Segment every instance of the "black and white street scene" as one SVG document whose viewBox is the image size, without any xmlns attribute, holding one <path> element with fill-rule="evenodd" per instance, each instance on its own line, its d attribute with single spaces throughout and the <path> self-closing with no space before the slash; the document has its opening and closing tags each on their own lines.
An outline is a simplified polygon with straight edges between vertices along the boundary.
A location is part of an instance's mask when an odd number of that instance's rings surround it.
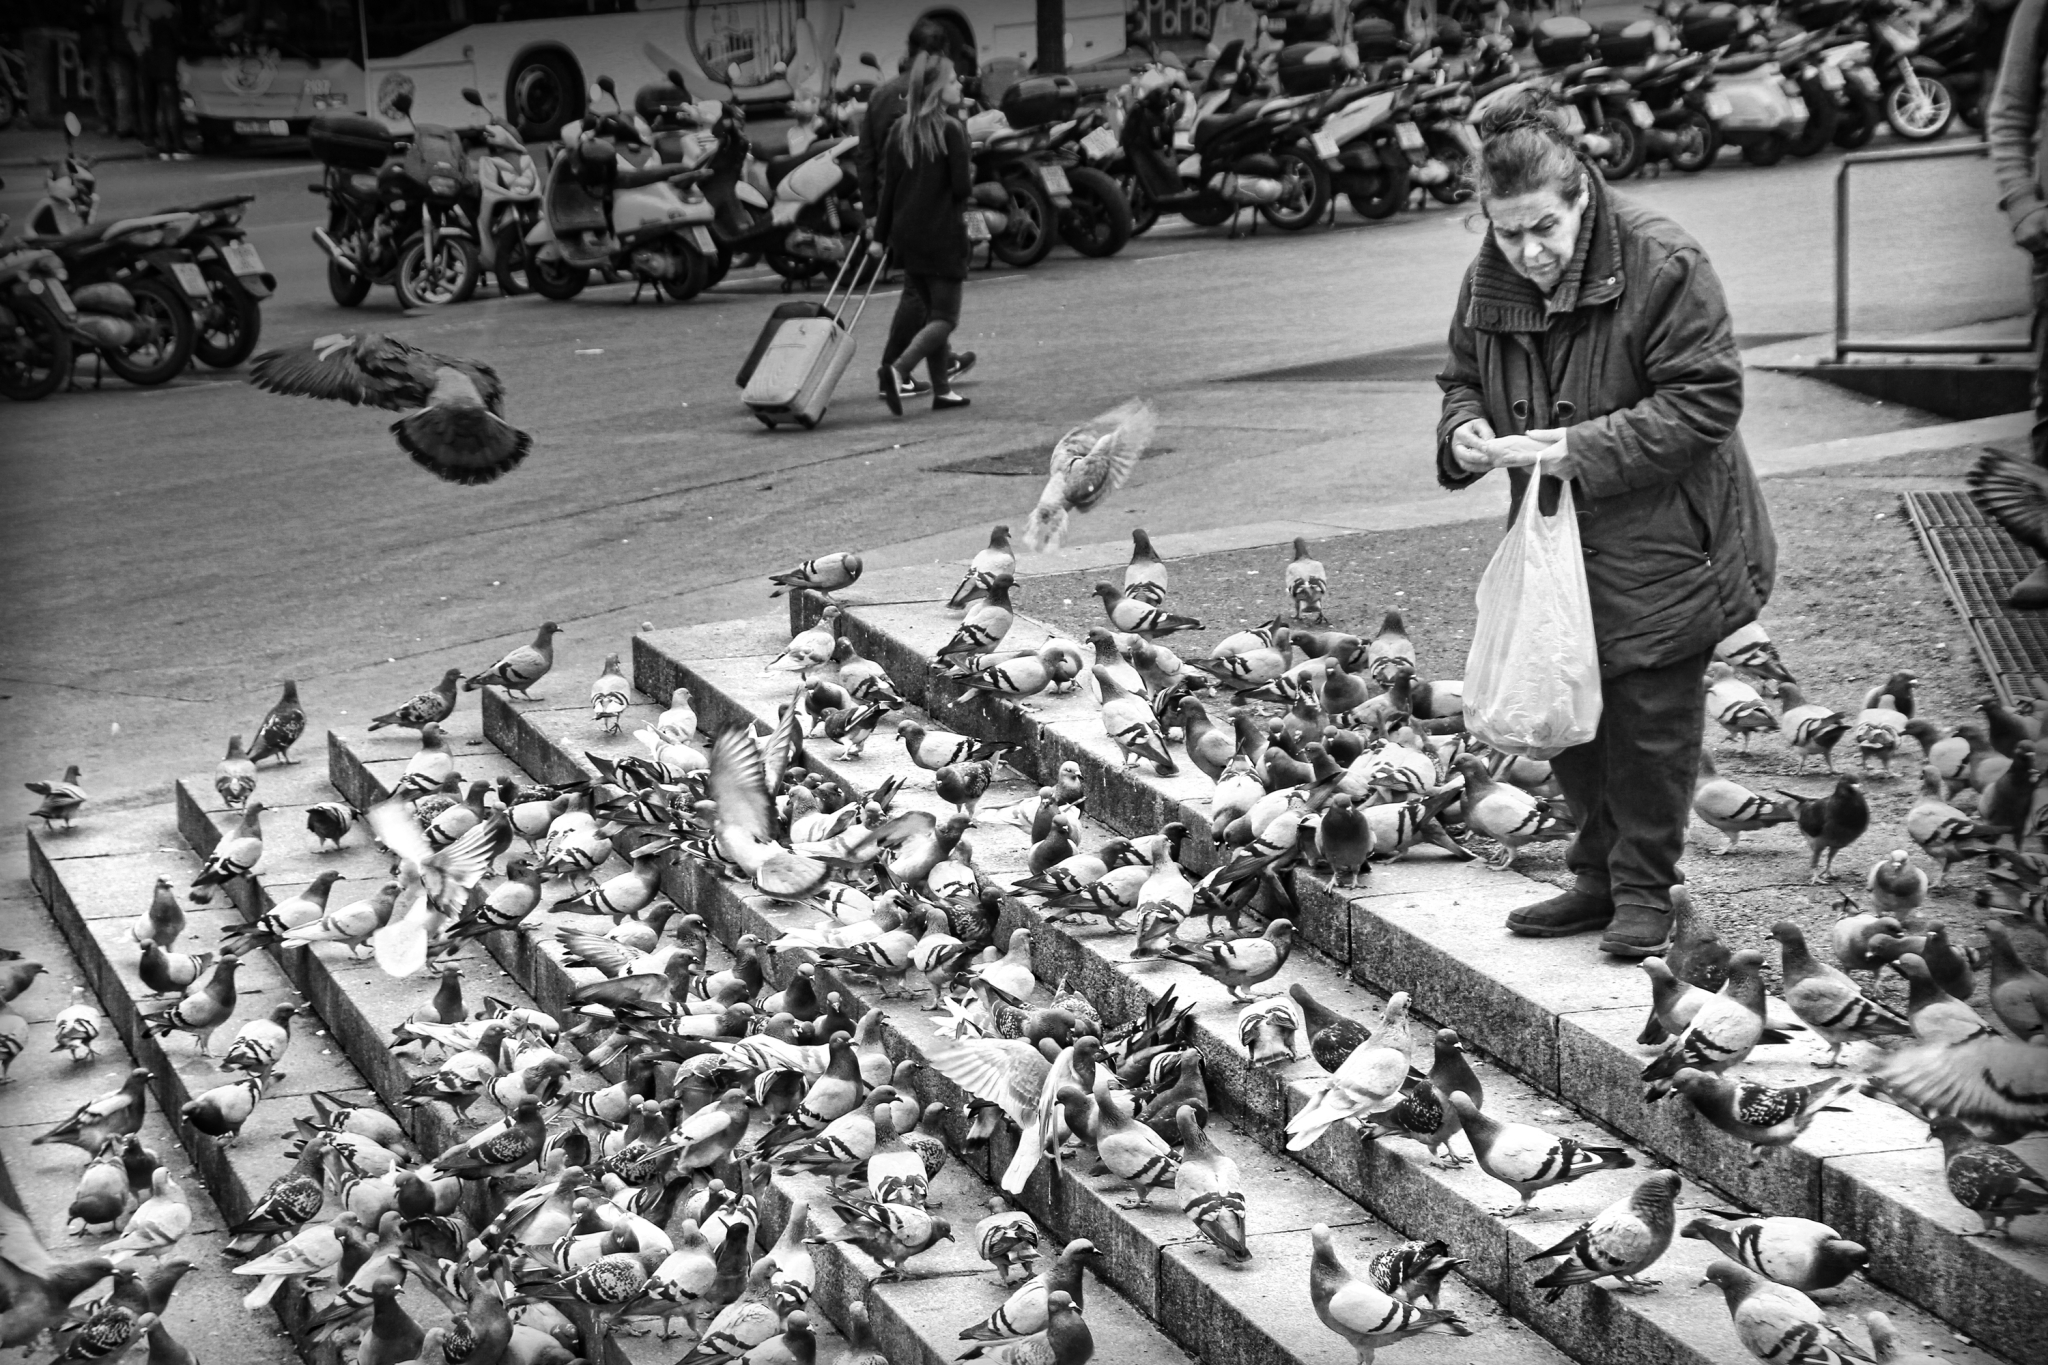
<svg viewBox="0 0 2048 1365">
<path fill-rule="evenodd" d="M 0 769 L 0 1357 L 52 1365 L 2048 1365 L 2048 0 L 13 0 L 0 7 Z"/>
</svg>

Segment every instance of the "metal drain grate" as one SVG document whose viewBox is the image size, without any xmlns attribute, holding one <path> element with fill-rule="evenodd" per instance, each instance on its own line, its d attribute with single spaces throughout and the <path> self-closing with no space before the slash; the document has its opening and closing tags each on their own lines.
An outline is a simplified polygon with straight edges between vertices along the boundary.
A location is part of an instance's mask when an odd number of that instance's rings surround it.
<svg viewBox="0 0 2048 1365">
<path fill-rule="evenodd" d="M 2034 679 L 2048 679 L 2048 612 L 2016 612 L 2003 604 L 2014 582 L 2036 568 L 2037 559 L 1982 513 L 1965 492 L 1908 492 L 1904 496 L 1907 512 L 2000 697 L 2008 706 L 2035 699 Z"/>
</svg>

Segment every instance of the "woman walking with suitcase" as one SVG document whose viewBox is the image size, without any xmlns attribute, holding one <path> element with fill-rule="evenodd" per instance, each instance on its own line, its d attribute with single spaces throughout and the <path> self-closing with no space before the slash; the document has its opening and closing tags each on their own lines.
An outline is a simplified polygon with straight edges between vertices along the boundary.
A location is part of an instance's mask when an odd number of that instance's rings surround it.
<svg viewBox="0 0 2048 1365">
<path fill-rule="evenodd" d="M 893 414 L 902 414 L 902 392 L 919 362 L 925 363 L 931 381 L 935 411 L 967 406 L 970 400 L 952 390 L 949 338 L 958 323 L 970 252 L 963 213 L 972 191 L 971 155 L 964 125 L 954 112 L 963 97 L 953 63 L 943 55 L 920 51 L 908 73 L 903 111 L 891 132 L 883 157 L 882 187 L 874 220 L 875 241 L 870 251 L 877 257 L 892 249 L 905 276 L 897 318 L 906 321 L 922 313 L 923 323 L 905 340 L 906 327 L 894 327 L 877 380 Z"/>
</svg>

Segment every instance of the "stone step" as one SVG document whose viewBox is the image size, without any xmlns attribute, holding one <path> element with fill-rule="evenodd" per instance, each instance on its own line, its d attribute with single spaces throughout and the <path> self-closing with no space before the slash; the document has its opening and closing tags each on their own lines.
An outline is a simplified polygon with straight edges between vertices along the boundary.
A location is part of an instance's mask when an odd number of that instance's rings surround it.
<svg viewBox="0 0 2048 1365">
<path fill-rule="evenodd" d="M 1463 1037 L 1519 1075 L 1748 1207 L 1821 1220 L 1871 1248 L 1870 1278 L 1941 1317 L 1966 1336 L 2019 1357 L 2032 1349 L 2048 1316 L 2048 1247 L 2029 1241 L 1969 1236 L 1981 1225 L 1946 1190 L 1939 1148 L 1927 1142 L 1924 1126 L 1878 1101 L 1856 1101 L 1849 1115 L 1824 1114 L 1798 1141 L 1752 1168 L 1746 1150 L 1675 1103 L 1644 1105 L 1637 1076 L 1649 1051 L 1635 1046 L 1649 994 L 1638 971 L 1592 953 L 1583 941 L 1512 939 L 1499 926 L 1508 908 L 1551 892 L 1531 881 L 1427 849 L 1374 868 L 1359 891 L 1332 891 L 1313 875 L 1295 877 L 1305 940 L 1354 977 L 1384 990 L 1407 989 L 1421 1012 L 1457 1027 Z M 1043 777 L 1068 760 L 1080 765 L 1092 812 L 1120 833 L 1146 833 L 1177 819 L 1191 830 L 1183 861 L 1201 871 L 1217 857 L 1207 809 L 1213 784 L 1184 761 L 1177 777 L 1159 777 L 1148 763 L 1125 768 L 1086 694 L 1014 701 L 968 694 L 940 678 L 930 661 L 958 623 L 940 604 L 953 582 L 932 580 L 937 600 L 915 600 L 900 581 L 895 601 L 846 608 L 840 627 L 863 655 L 883 665 L 904 696 L 948 729 L 1017 744 L 1019 769 Z M 1823 1045 L 1806 1041 L 1761 1052 L 1747 1071 L 1784 1084 L 1822 1079 Z M 658 690 L 669 680 L 658 664 L 660 635 L 636 641 L 636 680 Z M 1057 632 L 1019 616 L 1003 647 L 1033 648 Z M 815 623 L 823 603 L 812 593 L 791 605 L 794 629 Z M 2036 1138 L 2016 1149 L 2036 1166 L 2048 1158 L 2048 1138 Z"/>
<path fill-rule="evenodd" d="M 168 878 L 182 897 L 201 863 L 181 842 L 174 806 L 166 802 L 124 815 L 117 829 L 94 830 L 90 837 L 29 832 L 30 877 L 84 982 L 92 988 L 113 1031 L 111 1042 L 153 1072 L 152 1097 L 166 1122 L 199 1093 L 234 1078 L 199 1052 L 191 1034 L 154 1037 L 141 1027 L 141 1016 L 169 999 L 152 995 L 136 974 L 139 954 L 130 932 L 131 921 L 148 905 L 157 876 Z M 228 1227 L 243 1220 L 275 1179 L 292 1169 L 293 1118 L 310 1113 L 313 1092 L 330 1094 L 347 1104 L 376 1106 L 377 1099 L 310 1010 L 294 1021 L 294 1040 L 280 1067 L 281 1077 L 261 1100 L 236 1142 L 225 1145 L 181 1122 L 174 1123 L 178 1142 Z M 212 1037 L 214 1059 L 225 1051 L 241 1022 L 264 1015 L 278 1002 L 309 1004 L 271 957 L 249 953 L 237 973 L 238 1009 Z M 100 1065 L 87 1076 L 67 1077 L 49 1090 L 17 1088 L 11 1113 L 30 1116 L 17 1121 L 47 1126 L 65 1117 L 76 1104 L 119 1083 L 116 1069 Z M 233 902 L 218 897 L 210 906 L 186 905 L 187 925 L 179 950 L 211 951 L 223 929 L 243 918 Z M 188 1235 L 186 1256 L 201 1270 L 235 1284 L 217 1250 L 224 1237 L 201 1242 Z M 283 1292 L 273 1300 L 277 1313 L 302 1346 L 307 1297 Z M 247 1317 L 238 1300 L 254 1283 L 240 1278 L 232 1312 Z M 37 1153 L 76 1150 L 46 1146 Z"/>
<path fill-rule="evenodd" d="M 955 1354 L 951 1332 L 938 1330 L 964 1310 L 985 1317 L 1006 1295 L 983 1275 L 971 1244 L 949 1244 L 919 1261 L 927 1276 L 899 1284 L 874 1283 L 880 1269 L 855 1250 L 819 1248 L 818 1303 L 828 1318 L 842 1322 L 851 1302 L 866 1301 L 878 1337 L 892 1360 L 937 1365 Z M 324 944 L 302 952 L 308 978 L 325 977 L 315 990 L 337 1017 L 350 1021 L 337 1034 L 381 1088 L 403 1087 L 406 1069 L 383 1050 L 380 1040 L 421 998 L 421 982 L 393 982 L 372 964 L 352 962 L 342 948 Z M 558 1011 L 574 986 L 595 978 L 595 973 L 563 967 L 551 930 L 561 924 L 591 925 L 587 916 L 541 911 L 526 932 L 493 934 L 485 942 L 497 971 L 474 970 L 490 979 L 480 989 L 518 1007 L 533 1005 Z M 285 788 L 269 793 L 285 804 L 279 827 L 294 830 L 306 799 L 340 795 L 364 807 L 389 795 L 379 775 L 394 777 L 415 745 L 408 740 L 385 746 L 378 737 L 330 735 L 332 784 L 320 790 Z M 286 894 L 326 867 L 346 868 L 351 877 L 381 877 L 384 862 L 354 833 L 341 854 L 310 852 L 311 839 L 293 838 L 267 854 L 250 891 L 253 898 Z M 1112 1295 L 1089 1300 L 1088 1313 L 1101 1352 L 1115 1352 L 1118 1359 L 1175 1361 L 1182 1355 Z M 213 802 L 210 781 L 196 778 L 178 784 L 182 822 L 196 843 L 206 843 L 232 828 L 235 816 Z M 778 1235 L 793 1198 L 804 1197 L 822 1211 L 823 1181 L 776 1178 L 763 1211 L 764 1239 Z M 945 1172 L 935 1192 L 955 1210 L 974 1210 L 994 1192 L 958 1163 Z M 432 1152 L 453 1133 L 454 1115 L 437 1103 L 420 1109 L 422 1149 Z M 510 770 L 502 760 L 457 743 L 464 776 L 489 778 Z M 653 1340 L 622 1338 L 625 1353 L 640 1365 L 675 1355 Z M 839 1339 L 821 1322 L 821 1359 L 831 1359 Z M 618 1078 L 616 1066 L 609 1076 L 578 1075 L 575 1088 L 600 1086 Z"/>
<path fill-rule="evenodd" d="M 28 1045 L 10 1065 L 4 1117 L 0 1117 L 0 1191 L 25 1213 L 47 1248 L 60 1260 L 91 1254 L 114 1235 L 67 1236 L 68 1211 L 80 1173 L 92 1158 L 72 1145 L 34 1145 L 34 1139 L 89 1101 L 117 1087 L 137 1062 L 110 1021 L 97 1043 L 97 1058 L 81 1063 L 53 1047 L 53 1018 L 69 1003 L 71 985 L 92 986 L 92 976 L 25 885 L 4 897 L 7 945 L 47 971 L 8 1007 L 31 1024 Z M 192 1262 L 163 1315 L 170 1334 L 202 1358 L 224 1365 L 296 1361 L 292 1341 L 275 1315 L 248 1313 L 239 1302 L 254 1282 L 231 1274 L 221 1253 L 230 1223 L 214 1200 L 205 1179 L 182 1144 L 178 1129 L 153 1096 L 138 1136 L 174 1176 L 194 1214 L 191 1229 L 170 1254 Z"/>
<path fill-rule="evenodd" d="M 1020 1203 L 1062 1240 L 1084 1235 L 1103 1250 L 1105 1278 L 1166 1334 L 1204 1361 L 1270 1365 L 1348 1361 L 1354 1353 L 1320 1327 L 1305 1329 L 1310 1227 L 1322 1221 L 1338 1229 L 1342 1247 L 1361 1259 L 1404 1240 L 1344 1194 L 1219 1121 L 1213 1135 L 1239 1162 L 1258 1222 L 1253 1231 L 1255 1258 L 1246 1268 L 1229 1265 L 1193 1231 L 1168 1195 L 1155 1195 L 1152 1209 L 1123 1209 L 1110 1189 L 1041 1169 L 1020 1195 Z M 586 708 L 515 711 L 502 696 L 486 693 L 485 732 L 542 780 L 568 781 L 590 776 L 580 754 L 626 752 L 628 746 L 593 732 Z M 669 896 L 700 913 L 727 942 L 745 932 L 772 938 L 786 927 L 824 922 L 812 911 L 771 911 L 695 864 L 682 864 L 665 876 Z M 1561 1363 L 1563 1357 L 1480 1295 L 1457 1295 L 1458 1310 L 1480 1333 L 1455 1343 L 1459 1358 L 1494 1363 Z M 885 1034 L 892 1056 L 927 1056 L 939 1041 L 931 1014 L 899 1007 L 891 1012 Z M 1007 1133 L 970 1159 L 984 1178 L 997 1180 L 1015 1149 Z M 963 1116 L 966 1101 L 930 1067 L 920 1080 L 926 1099 L 943 1099 Z M 828 970 L 820 975 L 857 998 L 874 999 L 872 988 Z M 987 1308 L 963 1305 L 947 1317 L 949 1332 L 975 1321 Z M 634 706 L 623 734 L 650 721 L 657 708 Z M 337 774 L 336 785 L 346 791 L 368 779 Z M 1158 1351 L 1175 1351 L 1156 1335 Z"/>
<path fill-rule="evenodd" d="M 1676 1295 L 1646 1298 L 1596 1288 L 1549 1306 L 1528 1293 L 1522 1258 L 1564 1234 L 1548 1220 L 1584 1221 L 1632 1185 L 1641 1173 L 1603 1173 L 1539 1198 L 1541 1217 L 1502 1224 L 1489 1213 L 1508 1191 L 1473 1169 L 1448 1174 L 1412 1160 L 1398 1143 L 1361 1146 L 1347 1133 L 1329 1135 L 1301 1157 L 1317 1174 L 1411 1236 L 1443 1236 L 1473 1263 L 1466 1271 L 1478 1285 L 1582 1360 L 1705 1359 L 1698 1344 L 1728 1334 L 1717 1300 L 1703 1318 Z M 1236 1007 L 1217 984 L 1177 966 L 1131 962 L 1128 933 L 1044 921 L 1020 901 L 1009 910 L 1032 928 L 1036 971 L 1048 980 L 1067 973 L 1111 1018 L 1129 1017 L 1171 985 L 1183 1000 L 1198 1001 L 1197 1035 L 1215 1077 L 1265 1143 L 1278 1149 L 1285 1117 L 1305 1096 L 1302 1081 L 1319 1074 L 1311 1061 L 1298 1063 L 1284 1075 L 1286 1085 L 1248 1070 L 1235 1044 Z M 666 696 L 677 685 L 690 688 L 706 726 L 765 722 L 793 689 L 791 675 L 763 671 L 780 643 L 768 628 L 734 626 L 639 637 L 635 650 L 637 683 L 649 695 Z M 941 810 L 926 775 L 912 767 L 900 745 L 877 739 L 857 763 L 837 763 L 828 744 L 809 746 L 805 762 L 860 791 L 893 776 L 906 780 L 902 801 Z M 1363 1019 L 1379 1009 L 1378 998 L 1320 953 L 1298 949 L 1280 976 L 1260 990 L 1275 991 L 1298 980 L 1325 1002 Z M 1552 1099 L 1505 1072 L 1483 1068 L 1488 1108 L 1607 1142 L 1597 1129 L 1586 1131 Z M 971 834 L 977 866 L 1000 884 L 1022 871 L 1027 841 L 1015 828 L 991 824 Z M 544 732 L 559 714 L 486 703 L 486 729 L 504 745 L 506 722 L 515 717 L 525 731 Z M 1711 1259 L 1702 1243 L 1680 1241 L 1666 1264 L 1695 1270 Z M 989 807 L 1028 795 L 1032 786 L 1022 783 L 984 799 Z M 1897 1298 L 1872 1291 L 1871 1306 L 1904 1312 Z M 1708 1201 L 1721 1208 L 1741 1201 L 1717 1192 Z M 538 741 L 518 737 L 508 751 L 522 753 Z M 1090 819 L 1089 847 L 1108 834 Z M 1626 1319 L 1634 1335 L 1617 1334 L 1613 1323 Z M 1931 1336 L 1937 1324 L 1916 1314 Z"/>
</svg>

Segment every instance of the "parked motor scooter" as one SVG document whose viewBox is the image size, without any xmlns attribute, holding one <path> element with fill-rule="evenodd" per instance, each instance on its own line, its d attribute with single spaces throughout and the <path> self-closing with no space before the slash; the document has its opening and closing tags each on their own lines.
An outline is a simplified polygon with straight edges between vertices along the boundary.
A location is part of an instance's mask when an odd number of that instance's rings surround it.
<svg viewBox="0 0 2048 1365">
<path fill-rule="evenodd" d="M 194 226 L 195 215 L 173 213 L 118 220 L 62 237 L 28 238 L 26 245 L 52 251 L 60 264 L 68 297 L 51 296 L 72 338 L 74 356 L 89 349 L 102 361 L 95 388 L 109 370 L 132 385 L 149 386 L 165 383 L 183 371 L 191 357 L 195 333 L 194 306 L 204 306 L 209 296 L 202 275 L 189 253 L 172 245 Z"/>
<path fill-rule="evenodd" d="M 1729 52 L 1756 23 L 1753 14 L 1730 3 L 1697 3 L 1684 6 L 1678 15 L 1677 34 L 1685 50 L 1710 55 L 1713 75 L 1705 94 L 1705 109 L 1724 143 L 1737 146 L 1747 163 L 1765 168 L 1781 161 L 1803 132 L 1809 116 L 1802 88 L 1785 75 L 1769 52 Z"/>
<path fill-rule="evenodd" d="M 541 216 L 540 173 L 516 128 L 489 108 L 477 89 L 465 87 L 460 91 L 464 100 L 484 113 L 487 122 L 480 128 L 463 130 L 466 143 L 474 140 L 476 152 L 472 181 L 476 198 L 473 213 L 480 269 L 492 273 L 503 295 L 514 296 L 527 292 L 526 239 Z"/>
<path fill-rule="evenodd" d="M 339 306 L 353 308 L 362 304 L 374 286 L 396 286 L 399 258 L 408 238 L 413 204 L 401 161 L 411 133 L 395 133 L 380 120 L 361 116 L 316 116 L 309 131 L 310 149 L 323 166 L 323 179 L 307 188 L 328 202 L 328 223 L 312 230 L 313 241 L 328 255 L 327 280 L 332 298 Z M 409 109 L 410 96 L 401 95 L 398 102 Z"/>
<path fill-rule="evenodd" d="M 62 266 L 53 252 L 15 242 L 0 251 L 0 395 L 19 402 L 42 399 L 63 385 L 72 368 L 70 324 L 77 314 L 62 283 Z"/>
<path fill-rule="evenodd" d="M 563 125 L 560 150 L 550 170 L 543 216 L 528 235 L 530 282 L 543 297 L 563 301 L 583 291 L 594 268 L 609 281 L 629 277 L 636 282 L 635 300 L 649 283 L 673 299 L 688 300 L 707 287 L 718 249 L 709 227 L 716 217 L 710 203 L 696 192 L 686 198 L 679 188 L 708 178 L 708 168 L 684 170 L 658 159 L 650 130 L 625 113 L 609 76 L 599 78 L 590 93 L 591 104 L 607 99 L 613 110 Z"/>
<path fill-rule="evenodd" d="M 1872 68 L 1881 83 L 1883 115 L 1895 134 L 1906 141 L 1930 141 L 1946 132 L 1957 111 L 1957 97 L 1950 84 L 1951 74 L 1927 50 L 1917 22 L 1905 0 L 1865 0 L 1863 12 Z M 1943 36 L 1953 43 L 1953 32 Z"/>
<path fill-rule="evenodd" d="M 1081 255 L 1102 258 L 1118 254 L 1133 235 L 1133 215 L 1123 189 L 1109 169 L 1123 160 L 1122 150 L 1102 107 L 1080 108 L 1078 91 L 1057 84 L 1065 78 L 1030 78 L 1008 88 L 998 107 L 1015 130 L 1043 134 L 1042 155 L 1063 171 L 1067 204 L 1057 212 L 1057 237 Z M 1041 189 L 1051 184 L 1041 175 Z M 1041 83 L 1054 82 L 1049 91 Z"/>
<path fill-rule="evenodd" d="M 240 364 L 254 351 L 261 334 L 261 301 L 276 293 L 276 277 L 265 269 L 261 257 L 239 224 L 246 207 L 256 199 L 254 194 L 241 194 L 165 211 L 193 214 L 197 222 L 179 243 L 194 256 L 209 294 L 208 302 L 195 309 L 194 358 L 213 368 L 228 369 Z"/>
</svg>

